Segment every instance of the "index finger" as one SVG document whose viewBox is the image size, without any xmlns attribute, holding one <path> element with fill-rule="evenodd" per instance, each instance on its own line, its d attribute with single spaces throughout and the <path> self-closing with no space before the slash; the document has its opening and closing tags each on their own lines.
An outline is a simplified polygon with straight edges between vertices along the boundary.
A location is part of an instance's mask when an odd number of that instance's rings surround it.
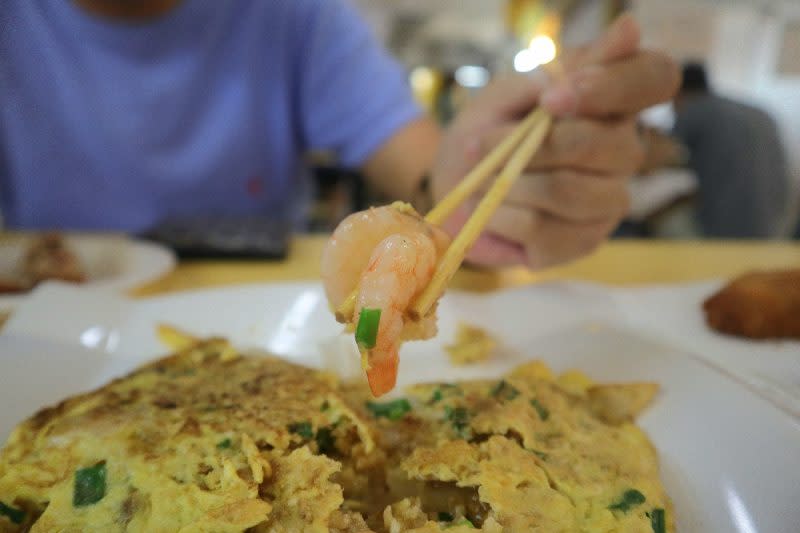
<svg viewBox="0 0 800 533">
<path fill-rule="evenodd" d="M 677 65 L 667 54 L 646 50 L 604 66 L 590 66 L 576 73 L 572 78 L 577 95 L 577 114 L 582 116 L 603 117 L 634 114 L 652 106 L 672 99 L 678 90 L 681 76 Z"/>
<path fill-rule="evenodd" d="M 542 67 L 553 81 L 552 87 L 548 88 L 542 98 L 542 105 L 555 115 L 572 114 L 576 112 L 578 96 L 573 86 L 569 73 L 573 74 L 580 69 L 596 65 L 603 65 L 632 56 L 638 52 L 641 35 L 639 25 L 631 14 L 623 14 L 597 39 L 592 43 L 565 51 L 556 61 Z"/>
</svg>

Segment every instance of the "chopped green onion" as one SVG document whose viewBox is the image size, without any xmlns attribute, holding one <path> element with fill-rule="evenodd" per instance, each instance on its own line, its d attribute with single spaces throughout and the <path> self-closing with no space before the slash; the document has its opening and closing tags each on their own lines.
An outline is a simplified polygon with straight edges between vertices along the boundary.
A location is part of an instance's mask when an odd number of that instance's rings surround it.
<svg viewBox="0 0 800 533">
<path fill-rule="evenodd" d="M 501 400 L 510 401 L 517 397 L 519 395 L 519 391 L 513 386 L 509 384 L 504 380 L 501 380 L 496 386 L 491 389 L 490 395 Z"/>
<path fill-rule="evenodd" d="M 532 450 L 533 453 L 542 460 L 545 461 L 547 460 L 549 456 L 544 452 L 543 452 L 536 450 Z"/>
<path fill-rule="evenodd" d="M 226 438 L 218 443 L 217 442 L 216 448 L 221 450 L 230 448 L 232 443 L 231 439 L 230 438 Z"/>
<path fill-rule="evenodd" d="M 645 502 L 646 498 L 641 492 L 635 489 L 629 489 L 624 492 L 620 500 L 607 508 L 610 510 L 618 510 L 623 512 L 627 512 L 633 507 L 635 507 Z"/>
<path fill-rule="evenodd" d="M 305 421 L 303 422 L 293 423 L 288 425 L 287 427 L 290 432 L 299 435 L 305 439 L 310 439 L 314 437 L 313 429 L 310 422 Z"/>
<path fill-rule="evenodd" d="M 651 524 L 654 533 L 666 533 L 666 529 L 665 512 L 663 508 L 657 508 L 652 510 L 650 514 Z"/>
<path fill-rule="evenodd" d="M 383 403 L 367 402 L 366 405 L 375 418 L 383 417 L 393 421 L 401 419 L 409 412 L 413 409 L 407 399 L 400 399 Z"/>
<path fill-rule="evenodd" d="M 323 427 L 318 429 L 315 439 L 319 453 L 327 455 L 336 451 L 334 438 L 333 437 L 332 429 L 327 427 Z"/>
<path fill-rule="evenodd" d="M 360 313 L 355 335 L 356 341 L 360 349 L 365 350 L 375 348 L 379 326 L 381 314 L 381 309 L 373 308 L 362 308 Z"/>
<path fill-rule="evenodd" d="M 448 529 L 461 526 L 467 526 L 474 529 L 475 527 L 473 523 L 469 520 L 465 518 L 464 518 L 456 522 L 455 522 L 444 527 L 446 528 L 444 529 Z"/>
<path fill-rule="evenodd" d="M 449 406 L 445 406 L 445 418 L 450 422 L 454 429 L 458 432 L 460 436 L 464 437 L 469 425 L 469 415 L 465 407 L 460 407 L 452 408 Z"/>
<path fill-rule="evenodd" d="M 441 522 L 452 522 L 454 518 L 455 517 L 451 514 L 446 512 L 439 512 L 437 515 L 437 520 Z"/>
<path fill-rule="evenodd" d="M 330 407 L 330 405 L 328 401 L 326 399 L 322 404 L 320 408 L 320 411 L 324 412 L 328 410 Z"/>
<path fill-rule="evenodd" d="M 545 421 L 549 418 L 550 414 L 549 410 L 544 406 L 535 398 L 530 400 L 530 404 L 535 408 L 539 417 L 543 421 Z"/>
<path fill-rule="evenodd" d="M 0 502 L 0 516 L 6 516 L 12 523 L 17 524 L 21 524 L 25 517 L 26 513 L 22 510 L 13 508 L 4 504 L 3 502 Z"/>
<path fill-rule="evenodd" d="M 439 402 L 447 396 L 461 395 L 463 392 L 458 386 L 453 384 L 444 383 L 439 385 L 432 395 L 429 401 L 428 400 L 428 405 L 432 405 Z"/>
<path fill-rule="evenodd" d="M 101 462 L 93 466 L 81 469 L 75 471 L 73 498 L 73 507 L 80 507 L 90 505 L 102 500 L 105 495 L 106 489 L 106 466 L 105 462 Z"/>
</svg>

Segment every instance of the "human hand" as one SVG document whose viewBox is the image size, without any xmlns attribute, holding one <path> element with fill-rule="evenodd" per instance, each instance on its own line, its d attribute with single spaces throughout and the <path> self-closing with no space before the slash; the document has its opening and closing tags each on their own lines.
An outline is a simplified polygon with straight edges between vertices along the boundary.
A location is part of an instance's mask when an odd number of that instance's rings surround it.
<svg viewBox="0 0 800 533">
<path fill-rule="evenodd" d="M 497 145 L 534 106 L 541 105 L 555 117 L 551 131 L 538 153 L 534 157 L 467 256 L 468 262 L 490 266 L 520 264 L 539 269 L 577 258 L 591 251 L 610 234 L 628 211 L 627 180 L 636 172 L 644 157 L 643 147 L 637 132 L 636 117 L 641 110 L 671 98 L 678 87 L 680 77 L 678 67 L 664 54 L 639 49 L 639 27 L 631 17 L 623 16 L 597 41 L 584 47 L 564 52 L 557 65 L 528 76 L 512 76 L 495 80 L 459 115 L 445 134 L 432 178 L 432 194 L 437 202 L 483 157 Z M 478 202 L 477 198 L 453 215 L 444 225 L 451 234 L 456 234 Z"/>
</svg>

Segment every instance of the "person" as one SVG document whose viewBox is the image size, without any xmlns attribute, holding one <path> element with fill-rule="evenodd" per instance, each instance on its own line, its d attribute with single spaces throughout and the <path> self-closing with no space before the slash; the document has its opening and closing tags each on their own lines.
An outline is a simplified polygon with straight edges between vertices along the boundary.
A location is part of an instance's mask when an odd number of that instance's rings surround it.
<svg viewBox="0 0 800 533">
<path fill-rule="evenodd" d="M 308 0 L 219 2 L 208 0 L 7 0 L 0 16 L 0 206 L 9 228 L 113 229 L 139 233 L 167 217 L 203 213 L 265 213 L 289 216 L 296 210 L 302 152 L 312 149 L 335 150 L 341 164 L 360 169 L 370 183 L 392 198 L 420 201 L 440 198 L 531 109 L 539 104 L 558 117 L 542 150 L 530 162 L 527 176 L 517 184 L 469 256 L 474 263 L 488 265 L 519 263 L 540 268 L 578 257 L 599 244 L 619 222 L 627 207 L 626 181 L 642 157 L 634 119 L 641 109 L 672 98 L 679 82 L 679 69 L 665 54 L 640 49 L 638 24 L 629 16 L 622 17 L 598 41 L 562 54 L 559 77 L 541 70 L 532 76 L 510 76 L 495 80 L 443 132 L 414 105 L 403 69 L 379 46 L 355 10 L 344 0 Z M 469 213 L 466 208 L 448 220 L 447 229 L 454 233 Z"/>
<path fill-rule="evenodd" d="M 676 118 L 673 133 L 689 150 L 689 168 L 695 172 L 699 183 L 696 205 L 696 223 L 704 236 L 721 238 L 766 238 L 780 236 L 784 222 L 789 183 L 787 161 L 777 126 L 772 118 L 762 110 L 715 94 L 709 83 L 705 69 L 701 63 L 689 62 L 684 66 L 682 86 L 675 101 Z"/>
</svg>

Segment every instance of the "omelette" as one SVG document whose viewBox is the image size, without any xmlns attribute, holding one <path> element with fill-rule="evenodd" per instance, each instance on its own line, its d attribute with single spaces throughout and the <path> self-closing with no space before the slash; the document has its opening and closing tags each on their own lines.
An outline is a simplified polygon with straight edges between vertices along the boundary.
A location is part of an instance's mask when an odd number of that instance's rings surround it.
<svg viewBox="0 0 800 533">
<path fill-rule="evenodd" d="M 411 386 L 404 397 L 376 403 L 364 384 L 342 383 L 333 375 L 263 354 L 241 354 L 222 339 L 207 339 L 189 345 L 99 389 L 42 410 L 16 428 L 0 454 L 0 532 L 153 532 L 389 533 L 614 532 L 661 533 L 674 531 L 674 512 L 660 479 L 657 452 L 633 420 L 657 394 L 657 386 L 649 383 L 598 385 L 576 371 L 557 376 L 541 362 L 527 363 L 500 379 Z"/>
</svg>

